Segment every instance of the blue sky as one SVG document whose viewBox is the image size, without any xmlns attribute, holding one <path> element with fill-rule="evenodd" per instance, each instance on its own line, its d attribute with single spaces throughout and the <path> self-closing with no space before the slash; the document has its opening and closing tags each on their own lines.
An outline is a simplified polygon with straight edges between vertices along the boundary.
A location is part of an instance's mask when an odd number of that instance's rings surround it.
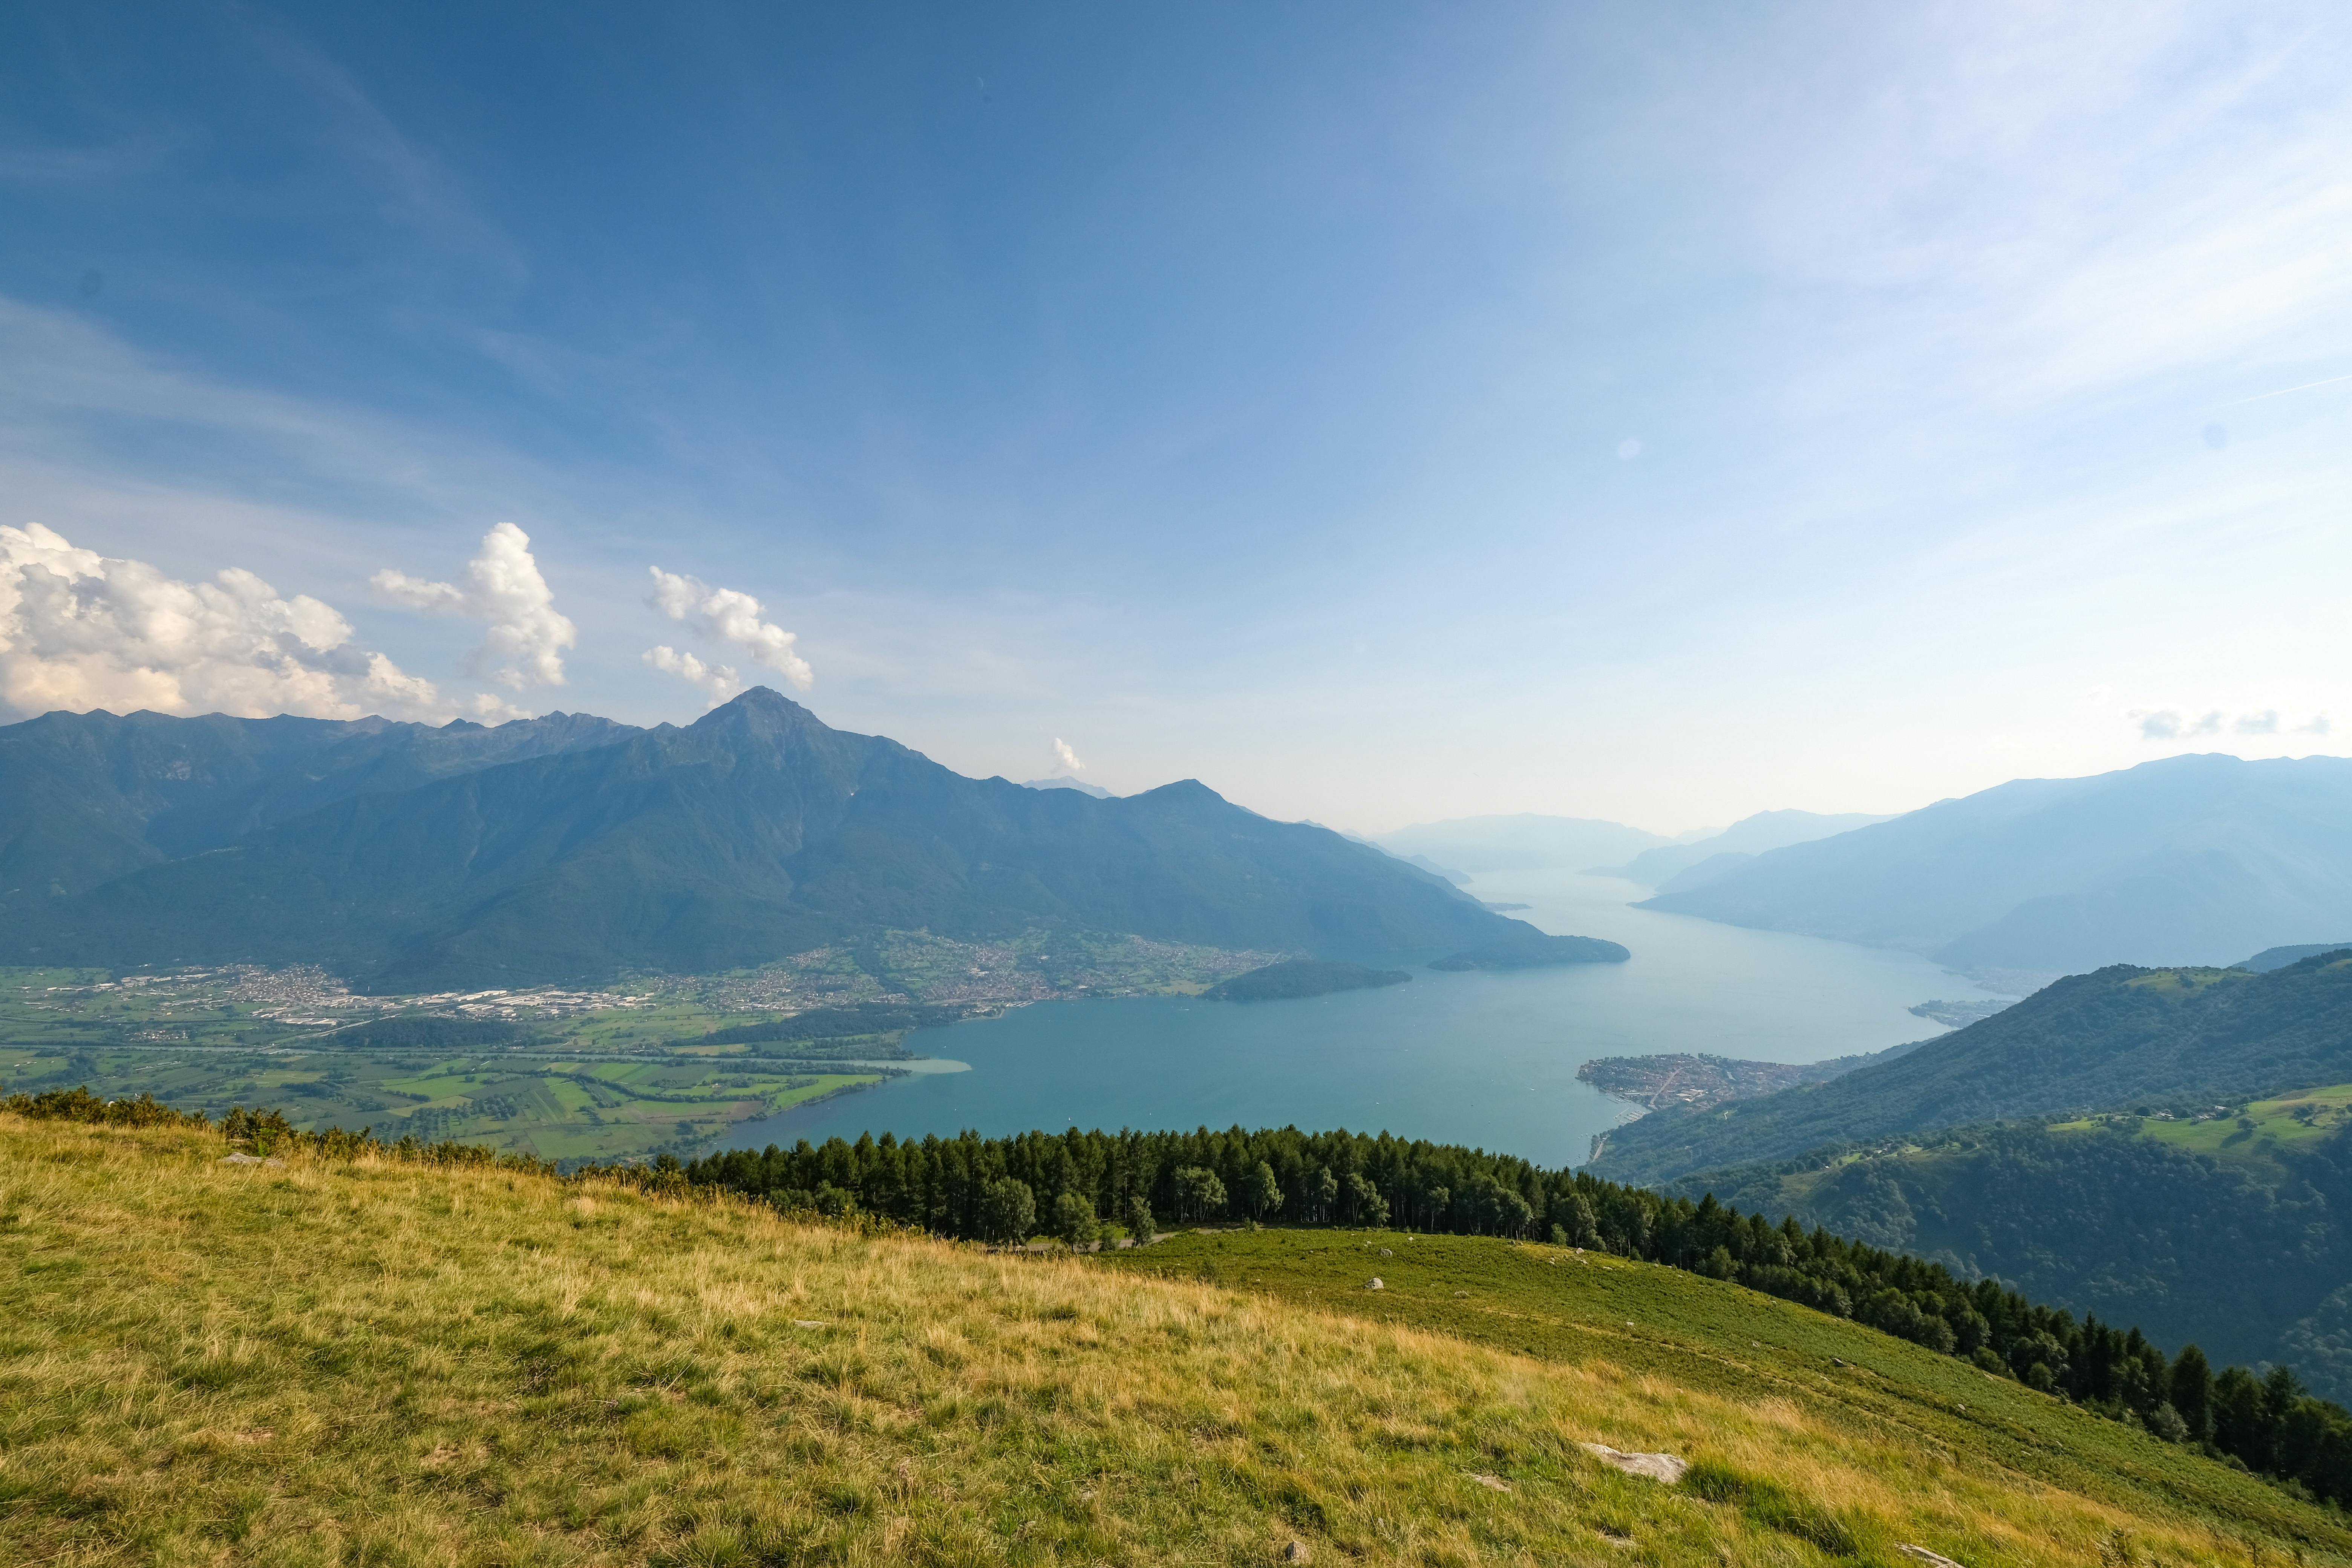
<svg viewBox="0 0 2352 1568">
<path fill-rule="evenodd" d="M 2352 20 L 2336 6 L 1627 6 L 405 7 L 27 6 L 0 24 L 0 524 L 17 529 L 0 595 L 0 693 L 10 705 L 489 714 L 567 709 L 683 722 L 737 682 L 778 684 L 837 725 L 888 733 L 967 773 L 1045 773 L 1058 739 L 1115 791 L 1193 775 L 1264 811 L 1366 828 L 1494 810 L 1607 816 L 1669 832 L 1771 807 L 1894 811 L 2023 774 L 2083 773 L 2193 748 L 2264 755 L 2340 750 L 2352 709 L 2341 601 L 2352 549 Z"/>
</svg>

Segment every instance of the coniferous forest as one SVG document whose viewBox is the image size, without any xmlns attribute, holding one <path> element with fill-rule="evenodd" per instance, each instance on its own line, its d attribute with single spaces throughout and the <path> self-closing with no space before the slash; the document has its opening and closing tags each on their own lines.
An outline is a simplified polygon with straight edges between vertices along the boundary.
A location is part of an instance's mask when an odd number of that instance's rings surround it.
<svg viewBox="0 0 2352 1568">
<path fill-rule="evenodd" d="M 1008 1138 L 874 1138 L 719 1152 L 681 1167 L 688 1182 L 758 1197 L 782 1208 L 868 1215 L 948 1237 L 1001 1243 L 1024 1242 L 1042 1228 L 1075 1244 L 1094 1240 L 1107 1221 L 1147 1236 L 1156 1226 L 1222 1222 L 1369 1226 L 1540 1240 L 1598 1249 L 1729 1281 L 1866 1324 L 2176 1442 L 2195 1444 L 2338 1505 L 2352 1502 L 2352 1412 L 2306 1393 L 2289 1367 L 2214 1369 L 2193 1343 L 2169 1356 L 2141 1333 L 2035 1303 L 1991 1279 L 1967 1282 L 1940 1265 L 1720 1205 L 1710 1194 L 1695 1202 L 1482 1151 L 1378 1135 L 1234 1128 L 1223 1131 L 1028 1133 Z"/>
</svg>

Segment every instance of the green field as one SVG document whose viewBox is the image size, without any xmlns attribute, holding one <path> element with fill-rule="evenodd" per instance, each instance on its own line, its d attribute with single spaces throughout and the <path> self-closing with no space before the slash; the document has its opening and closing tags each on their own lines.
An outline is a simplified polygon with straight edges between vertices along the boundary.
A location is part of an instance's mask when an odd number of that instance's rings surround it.
<svg viewBox="0 0 2352 1568">
<path fill-rule="evenodd" d="M 458 1139 L 559 1161 L 630 1159 L 707 1150 L 730 1125 L 879 1081 L 906 1053 L 907 1028 L 1058 996 L 1197 992 L 1274 957 L 1046 927 L 992 945 L 898 931 L 728 974 L 651 977 L 590 991 L 552 987 L 408 997 L 358 996 L 323 970 L 237 966 L 167 972 L 0 968 L 0 1089 L 31 1091 L 83 1086 L 108 1099 L 151 1093 L 175 1105 L 220 1114 L 234 1105 L 277 1105 L 305 1130 L 372 1127 L 385 1138 Z M 366 1032 L 417 1025 L 477 1028 L 475 1035 L 380 1049 Z M 769 1024 L 793 1037 L 743 1039 Z"/>
<path fill-rule="evenodd" d="M 513 1052 L 457 1055 L 335 1051 L 95 1047 L 63 1050 L 36 1046 L 0 1046 L 0 1083 L 12 1092 L 86 1086 L 103 1098 L 132 1098 L 149 1091 L 180 1108 L 220 1115 L 234 1106 L 277 1106 L 305 1131 L 370 1128 L 388 1142 L 411 1133 L 425 1142 L 457 1139 L 560 1162 L 697 1152 L 731 1124 L 881 1081 L 883 1071 L 802 1070 L 750 1058 L 741 1050 L 672 1054 L 640 1060 L 532 1059 Z"/>
<path fill-rule="evenodd" d="M 2332 1085 L 2231 1108 L 2235 1115 L 2217 1115 L 2207 1121 L 2143 1119 L 2138 1131 L 2166 1143 L 2201 1153 L 2229 1155 L 2265 1142 L 2285 1147 L 2314 1143 L 2352 1123 L 2352 1085 Z"/>
<path fill-rule="evenodd" d="M 2265 1100 L 2194 1109 L 2177 1108 L 2165 1115 L 2115 1112 L 2050 1123 L 2053 1134 L 2111 1130 L 2143 1137 L 2168 1147 L 2252 1167 L 2266 1180 L 2276 1181 L 2285 1173 L 2273 1156 L 2288 1151 L 2311 1148 L 2352 1125 L 2352 1083 L 2305 1089 Z"/>
</svg>

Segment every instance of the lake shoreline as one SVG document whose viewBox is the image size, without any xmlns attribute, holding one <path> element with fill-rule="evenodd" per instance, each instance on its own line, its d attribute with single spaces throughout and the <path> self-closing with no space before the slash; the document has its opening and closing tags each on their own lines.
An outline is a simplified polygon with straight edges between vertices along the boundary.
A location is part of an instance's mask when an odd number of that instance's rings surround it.
<svg viewBox="0 0 2352 1568">
<path fill-rule="evenodd" d="M 1501 973 L 1430 972 L 1430 954 L 1388 966 L 1412 968 L 1412 984 L 1240 1005 L 1169 994 L 1050 1000 L 908 1033 L 902 1045 L 917 1058 L 954 1057 L 971 1071 L 897 1079 L 825 1106 L 740 1125 L 730 1147 L 892 1132 L 902 1139 L 975 1131 L 992 1137 L 1035 1130 L 1254 1126 L 1341 1127 L 1506 1151 L 1553 1166 L 1586 1163 L 1592 1142 L 1641 1110 L 1577 1078 L 1589 1060 L 1675 1052 L 1800 1066 L 1875 1052 L 1918 1037 L 1914 1005 L 1976 988 L 1918 955 L 1735 927 L 1631 908 L 1631 883 L 1568 874 L 1481 878 L 1480 897 L 1530 903 L 1529 922 L 1552 934 L 1591 935 L 1630 948 L 1630 962 Z"/>
</svg>

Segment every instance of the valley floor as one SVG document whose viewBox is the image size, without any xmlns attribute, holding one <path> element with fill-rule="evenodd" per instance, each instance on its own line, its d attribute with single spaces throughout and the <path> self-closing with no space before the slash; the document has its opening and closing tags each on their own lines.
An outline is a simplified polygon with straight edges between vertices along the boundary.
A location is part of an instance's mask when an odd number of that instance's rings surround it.
<svg viewBox="0 0 2352 1568">
<path fill-rule="evenodd" d="M 1671 1269 L 1498 1241 L 1333 1231 L 1201 1234 L 1099 1259 L 992 1255 L 933 1240 L 808 1226 L 748 1205 L 483 1168 L 448 1170 L 382 1157 L 229 1165 L 220 1136 L 0 1118 L 0 1557 L 25 1563 L 1274 1563 L 1293 1542 L 1320 1563 L 1902 1563 L 1896 1546 L 1919 1543 L 1973 1567 L 2098 1563 L 2123 1540 L 2142 1563 L 2341 1561 L 2352 1542 L 2340 1519 L 2236 1471 L 1845 1321 Z M 1581 1442 L 1704 1460 L 1697 1485 L 1670 1487 L 1601 1467 Z"/>
</svg>

